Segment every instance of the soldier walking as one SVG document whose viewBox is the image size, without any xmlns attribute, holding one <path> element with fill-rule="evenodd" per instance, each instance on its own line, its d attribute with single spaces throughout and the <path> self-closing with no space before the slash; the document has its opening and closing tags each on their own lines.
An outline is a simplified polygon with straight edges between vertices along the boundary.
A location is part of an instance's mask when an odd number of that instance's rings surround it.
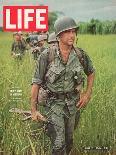
<svg viewBox="0 0 116 155">
<path fill-rule="evenodd" d="M 21 34 L 17 32 L 14 32 L 13 34 L 14 40 L 13 44 L 12 42 L 11 53 L 12 57 L 16 59 L 17 60 L 22 60 L 23 55 L 24 56 L 26 48 L 26 45 L 22 40 Z"/>
<path fill-rule="evenodd" d="M 45 45 L 47 40 L 47 35 L 38 35 L 38 36 L 37 40 L 33 40 L 32 45 L 33 45 L 32 48 L 31 48 L 34 60 L 37 60 L 39 56 L 41 53 L 42 52 L 46 49 Z"/>
<path fill-rule="evenodd" d="M 32 119 L 37 120 L 41 119 L 49 122 L 46 127 L 48 136 L 50 137 L 52 149 L 52 155 L 69 155 L 70 152 L 73 146 L 73 135 L 75 124 L 75 118 L 78 111 L 82 108 L 86 106 L 90 99 L 92 94 L 92 89 L 94 80 L 95 70 L 89 57 L 86 52 L 81 49 L 74 46 L 74 42 L 76 38 L 77 32 L 79 27 L 72 18 L 67 17 L 63 17 L 58 19 L 55 23 L 54 28 L 55 28 L 55 32 L 58 42 L 57 46 L 55 46 L 48 48 L 44 51 L 42 53 L 39 57 L 32 82 L 31 99 L 31 105 Z M 38 94 L 41 87 L 44 87 L 47 91 L 48 96 L 45 107 L 45 115 L 43 116 L 40 115 L 40 112 L 37 112 Z M 85 74 L 87 78 L 87 86 L 86 90 L 82 93 L 81 91 L 84 80 L 83 74 Z"/>
</svg>

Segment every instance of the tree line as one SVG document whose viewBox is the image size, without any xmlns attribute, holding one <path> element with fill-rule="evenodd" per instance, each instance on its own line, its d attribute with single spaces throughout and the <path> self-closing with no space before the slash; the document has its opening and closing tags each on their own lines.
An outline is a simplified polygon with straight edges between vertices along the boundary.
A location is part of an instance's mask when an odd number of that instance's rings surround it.
<svg viewBox="0 0 116 155">
<path fill-rule="evenodd" d="M 92 19 L 88 22 L 80 22 L 79 25 L 79 33 L 82 34 L 116 34 L 116 20 L 112 20 L 112 21 L 109 20 L 105 21 L 101 21 L 97 19 Z M 55 20 L 58 18 L 59 14 L 62 15 L 63 15 L 62 11 L 61 13 L 57 12 L 50 12 L 49 15 L 49 29 L 50 33 L 52 31 L 54 31 L 54 26 L 53 28 Z"/>
<path fill-rule="evenodd" d="M 80 22 L 79 33 L 82 34 L 116 34 L 116 20 L 108 21 L 110 20 L 105 21 L 101 21 L 97 19 L 91 19 L 90 22 Z"/>
</svg>

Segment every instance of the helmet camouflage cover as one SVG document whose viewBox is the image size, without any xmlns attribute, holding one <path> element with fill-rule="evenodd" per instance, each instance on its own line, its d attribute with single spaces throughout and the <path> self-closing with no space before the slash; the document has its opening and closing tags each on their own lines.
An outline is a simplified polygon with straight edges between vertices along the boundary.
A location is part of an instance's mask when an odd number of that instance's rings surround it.
<svg viewBox="0 0 116 155">
<path fill-rule="evenodd" d="M 50 34 L 48 38 L 48 43 L 55 42 L 57 42 L 56 36 L 54 31 L 53 33 Z"/>
<path fill-rule="evenodd" d="M 47 34 L 42 34 L 38 36 L 38 42 L 45 40 L 47 40 Z"/>
</svg>

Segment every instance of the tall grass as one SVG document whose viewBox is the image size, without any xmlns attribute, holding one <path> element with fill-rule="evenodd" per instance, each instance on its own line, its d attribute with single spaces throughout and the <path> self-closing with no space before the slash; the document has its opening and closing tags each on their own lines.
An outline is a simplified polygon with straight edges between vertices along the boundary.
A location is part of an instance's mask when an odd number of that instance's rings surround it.
<svg viewBox="0 0 116 155">
<path fill-rule="evenodd" d="M 93 61 L 93 62 L 96 69 L 96 77 L 94 85 L 93 94 L 92 98 L 85 110 L 82 112 L 79 127 L 75 133 L 75 145 L 79 147 L 89 146 L 93 147 L 98 146 L 107 146 L 113 149 L 116 147 L 116 111 L 115 107 L 116 99 L 116 46 L 115 42 L 116 40 L 116 36 L 114 35 L 101 36 L 99 35 L 95 36 L 87 35 L 82 35 L 80 36 L 79 37 L 79 46 L 86 50 Z"/>
<path fill-rule="evenodd" d="M 28 51 L 25 55 L 25 58 L 19 66 L 17 64 L 11 57 L 10 53 L 10 49 L 12 41 L 12 33 L 0 33 L 0 147 L 1 151 L 5 152 L 9 154 L 37 154 L 38 151 L 42 155 L 46 153 L 43 150 L 45 146 L 44 145 L 48 145 L 48 142 L 45 144 L 42 139 L 44 138 L 43 130 L 40 126 L 40 124 L 32 121 L 23 122 L 20 120 L 18 115 L 9 113 L 9 108 L 16 107 L 26 109 L 30 109 L 30 99 L 31 81 L 33 73 L 34 67 L 34 62 L 30 53 Z M 74 147 L 81 149 L 85 146 L 92 146 L 90 147 L 99 146 L 107 146 L 115 150 L 116 136 L 116 112 L 115 108 L 116 98 L 116 36 L 114 35 L 101 36 L 99 35 L 94 36 L 90 35 L 79 35 L 78 46 L 83 48 L 90 56 L 94 63 L 96 70 L 96 77 L 94 85 L 93 93 L 91 101 L 88 104 L 86 108 L 82 111 L 79 126 L 76 130 L 74 136 Z M 13 87 L 17 87 L 21 89 L 22 93 L 21 100 L 17 101 L 11 101 L 10 90 Z"/>
</svg>

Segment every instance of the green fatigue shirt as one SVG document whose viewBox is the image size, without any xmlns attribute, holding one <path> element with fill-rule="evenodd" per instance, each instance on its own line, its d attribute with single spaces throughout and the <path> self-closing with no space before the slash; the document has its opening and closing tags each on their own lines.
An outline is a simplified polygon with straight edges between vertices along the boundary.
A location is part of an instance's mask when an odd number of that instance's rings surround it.
<svg viewBox="0 0 116 155">
<path fill-rule="evenodd" d="M 83 76 L 83 71 L 84 71 L 87 76 L 92 73 L 94 72 L 94 68 L 92 64 L 92 62 L 87 54 L 85 52 L 84 62 L 86 63 L 86 67 L 83 69 L 83 68 L 76 53 L 74 48 L 73 47 L 71 51 L 68 60 L 66 64 L 64 63 L 61 57 L 59 48 L 56 45 L 56 51 L 54 56 L 54 60 L 49 63 L 48 59 L 49 55 L 49 48 L 42 52 L 42 53 L 39 57 L 37 65 L 34 76 L 32 80 L 32 83 L 35 83 L 39 85 L 44 85 L 48 88 L 47 89 L 51 91 L 51 92 L 58 93 L 64 92 L 65 93 L 69 92 L 73 92 L 77 86 L 82 80 Z M 63 101 L 56 101 L 56 104 L 65 105 L 65 104 L 70 105 L 70 106 L 69 110 L 73 111 L 74 107 L 71 108 L 71 104 L 72 105 L 76 104 L 73 102 L 76 101 L 78 95 L 76 94 L 74 97 L 73 95 L 69 102 L 66 98 L 67 103 Z M 55 104 L 54 102 L 53 104 Z"/>
<path fill-rule="evenodd" d="M 14 41 L 11 48 L 11 52 L 16 53 L 14 54 L 19 54 L 23 55 L 25 50 L 26 50 L 26 45 L 23 41 L 19 40 L 21 41 Z"/>
</svg>

